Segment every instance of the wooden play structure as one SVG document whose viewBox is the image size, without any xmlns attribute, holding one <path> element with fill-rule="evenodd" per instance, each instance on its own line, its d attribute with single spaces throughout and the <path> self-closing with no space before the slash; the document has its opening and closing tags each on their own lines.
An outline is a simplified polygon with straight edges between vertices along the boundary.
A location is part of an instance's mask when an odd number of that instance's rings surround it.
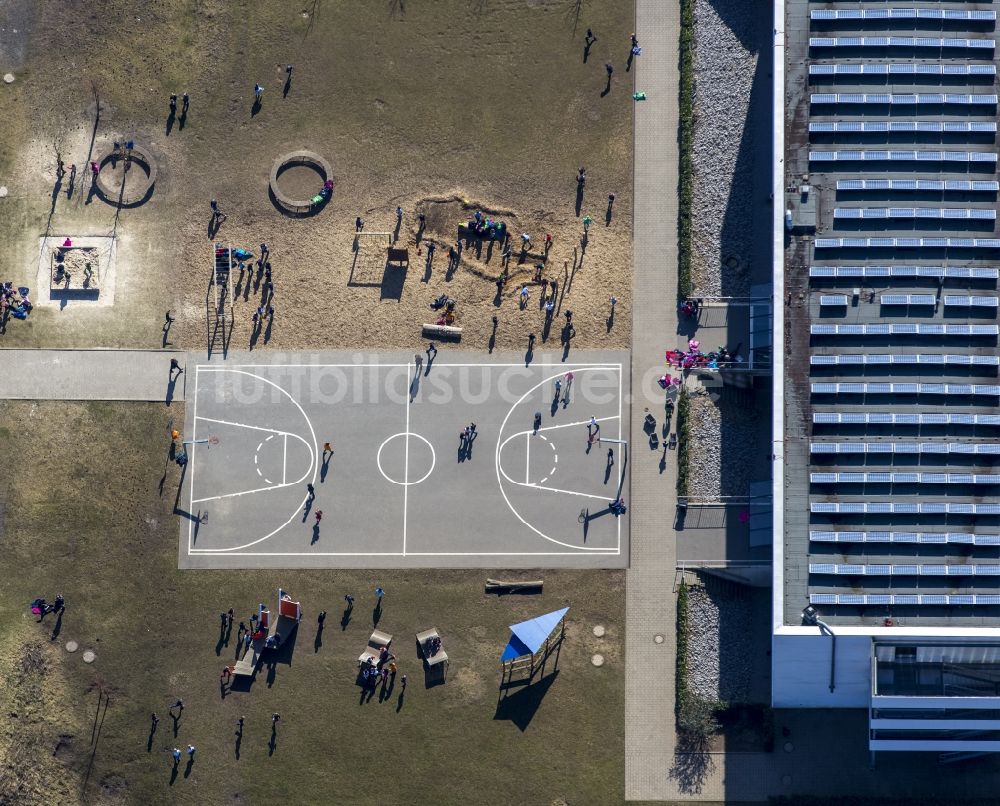
<svg viewBox="0 0 1000 806">
<path fill-rule="evenodd" d="M 534 676 L 537 668 L 544 666 L 545 661 L 551 651 L 560 645 L 565 636 L 565 616 L 569 608 L 565 608 L 510 626 L 511 637 L 501 657 L 501 666 L 502 672 L 501 687 L 507 688 L 513 679 L 514 674 L 525 675 L 519 683 L 530 683 Z"/>
<path fill-rule="evenodd" d="M 301 603 L 293 601 L 287 593 L 279 588 L 278 595 L 278 616 L 274 620 L 271 613 L 262 602 L 258 607 L 257 631 L 252 634 L 251 643 L 240 660 L 235 664 L 234 671 L 235 676 L 253 676 L 261 660 L 262 656 L 266 651 L 279 649 L 295 631 L 301 619 Z"/>
</svg>

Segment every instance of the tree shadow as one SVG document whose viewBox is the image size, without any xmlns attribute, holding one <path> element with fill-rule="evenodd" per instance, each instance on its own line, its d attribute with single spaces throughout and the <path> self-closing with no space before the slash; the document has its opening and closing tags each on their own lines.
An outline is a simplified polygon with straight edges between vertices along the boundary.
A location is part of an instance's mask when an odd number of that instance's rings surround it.
<svg viewBox="0 0 1000 806">
<path fill-rule="evenodd" d="M 714 762 L 712 756 L 708 751 L 708 744 L 707 739 L 678 735 L 678 745 L 674 757 L 673 763 L 668 773 L 668 777 L 677 782 L 678 788 L 681 792 L 688 795 L 700 793 L 707 777 L 714 769 Z"/>
<path fill-rule="evenodd" d="M 546 676 L 524 686 L 514 694 L 508 696 L 507 692 L 511 684 L 507 684 L 504 689 L 503 695 L 497 705 L 494 720 L 511 721 L 521 732 L 525 731 L 536 714 L 546 694 L 559 675 L 560 670 L 556 669 Z M 513 681 L 516 685 L 522 681 Z"/>
</svg>

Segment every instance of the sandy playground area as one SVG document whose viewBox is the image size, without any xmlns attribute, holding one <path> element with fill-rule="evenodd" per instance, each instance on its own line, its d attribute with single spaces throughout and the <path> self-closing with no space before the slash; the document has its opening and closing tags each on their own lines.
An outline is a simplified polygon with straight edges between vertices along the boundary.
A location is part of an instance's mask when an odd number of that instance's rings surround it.
<svg viewBox="0 0 1000 806">
<path fill-rule="evenodd" d="M 177 346 L 193 350 L 206 349 L 208 283 L 212 267 L 209 200 L 215 197 L 227 215 L 216 239 L 256 251 L 263 240 L 271 249 L 275 320 L 254 349 L 413 347 L 420 343 L 420 324 L 434 320 L 428 304 L 444 293 L 456 301 L 463 347 L 486 349 L 497 317 L 495 349 L 523 349 L 530 331 L 541 339 L 535 349 L 560 349 L 558 326 L 544 339 L 540 288 L 534 286 L 524 311 L 517 304 L 520 285 L 533 278 L 546 232 L 554 236 L 544 276 L 559 283 L 556 317 L 572 309 L 577 334 L 572 346 L 604 349 L 628 346 L 630 329 L 632 80 L 624 65 L 631 27 L 631 6 L 548 0 L 511 4 L 449 0 L 432 4 L 347 2 L 265 3 L 245 8 L 214 2 L 143 5 L 105 0 L 82 14 L 69 3 L 53 0 L 40 8 L 16 2 L 2 12 L 14 34 L 0 66 L 15 72 L 16 83 L 0 86 L 0 112 L 6 124 L 0 147 L 0 181 L 11 193 L 2 200 L 0 276 L 33 285 L 40 236 L 116 236 L 119 278 L 112 307 L 76 302 L 43 310 L 6 328 L 5 345 Z M 330 203 L 314 218 L 292 219 L 279 212 L 268 197 L 268 175 L 276 157 L 303 148 L 321 154 L 332 167 L 334 190 Z M 119 211 L 90 192 L 89 161 L 106 155 L 112 143 L 131 137 L 157 159 L 158 181 L 147 203 Z M 458 223 L 478 208 L 507 223 L 516 240 L 507 287 L 496 299 L 500 249 L 464 249 L 458 269 L 446 274 L 447 247 L 455 242 Z M 366 264 L 366 276 L 356 277 L 354 221 L 360 214 L 369 230 L 394 230 L 396 205 L 404 210 L 398 243 L 411 251 L 408 271 Z M 262 286 L 256 274 L 234 302 L 230 349 L 248 349 Z M 187 118 L 167 120 L 170 92 L 191 94 Z M 79 172 L 73 187 L 55 178 L 56 152 Z M 282 177 L 290 190 L 309 190 L 309 178 L 298 168 Z M 584 63 L 583 36 L 589 25 L 599 36 Z M 593 217 L 586 255 L 581 254 L 582 218 Z M 587 168 L 587 181 L 577 214 L 577 168 Z M 531 233 L 533 248 L 519 261 L 519 233 Z M 603 94 L 608 60 L 617 66 L 610 92 Z M 265 87 L 261 107 L 252 110 L 254 81 Z M 618 297 L 617 318 L 608 321 L 610 295 Z M 440 247 L 427 267 L 426 244 L 432 240 Z M 169 308 L 177 320 L 164 335 L 164 314 Z M 418 254 L 418 215 L 427 222 Z M 287 93 L 283 91 L 289 62 L 295 67 Z M 611 192 L 616 196 L 611 218 L 604 217 Z"/>
</svg>

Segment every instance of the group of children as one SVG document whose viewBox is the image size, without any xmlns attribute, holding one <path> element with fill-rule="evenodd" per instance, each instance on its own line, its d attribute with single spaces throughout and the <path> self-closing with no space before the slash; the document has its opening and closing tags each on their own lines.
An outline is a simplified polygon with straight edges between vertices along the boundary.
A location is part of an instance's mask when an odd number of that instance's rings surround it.
<svg viewBox="0 0 1000 806">
<path fill-rule="evenodd" d="M 19 319 L 26 319 L 33 307 L 28 297 L 29 289 L 25 287 L 14 288 L 12 281 L 5 281 L 0 288 L 0 324 L 5 325 L 9 316 Z"/>
</svg>

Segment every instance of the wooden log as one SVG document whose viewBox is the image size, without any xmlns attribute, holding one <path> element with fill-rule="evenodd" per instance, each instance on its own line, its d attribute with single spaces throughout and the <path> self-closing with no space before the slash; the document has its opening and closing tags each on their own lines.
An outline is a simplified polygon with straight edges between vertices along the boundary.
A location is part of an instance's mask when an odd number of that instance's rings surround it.
<svg viewBox="0 0 1000 806">
<path fill-rule="evenodd" d="M 530 591 L 540 592 L 543 587 L 543 580 L 521 581 L 507 581 L 491 579 L 487 579 L 485 589 L 487 593 L 512 592 Z"/>
<path fill-rule="evenodd" d="M 424 323 L 422 327 L 422 332 L 423 336 L 436 338 L 439 340 L 450 340 L 459 341 L 463 330 L 459 327 Z"/>
</svg>

